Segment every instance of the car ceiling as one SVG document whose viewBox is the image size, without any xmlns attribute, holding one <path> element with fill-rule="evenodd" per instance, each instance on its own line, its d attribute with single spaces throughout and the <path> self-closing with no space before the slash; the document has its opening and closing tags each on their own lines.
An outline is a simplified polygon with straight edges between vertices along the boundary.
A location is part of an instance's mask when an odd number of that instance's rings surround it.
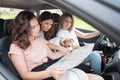
<svg viewBox="0 0 120 80">
<path fill-rule="evenodd" d="M 52 9 L 56 8 L 47 4 L 42 0 L 0 0 L 0 7 L 4 7 L 13 8 L 23 9 L 28 10 L 33 10 L 31 9 L 36 10 L 37 10 L 40 9 L 38 10 L 43 9 Z"/>
</svg>

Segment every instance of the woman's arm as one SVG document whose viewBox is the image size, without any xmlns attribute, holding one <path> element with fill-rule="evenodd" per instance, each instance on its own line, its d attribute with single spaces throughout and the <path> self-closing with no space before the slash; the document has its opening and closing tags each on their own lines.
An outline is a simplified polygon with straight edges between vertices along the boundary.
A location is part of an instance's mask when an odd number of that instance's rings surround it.
<svg viewBox="0 0 120 80">
<path fill-rule="evenodd" d="M 66 54 L 59 52 L 52 52 L 51 50 L 47 45 L 46 48 L 48 52 L 48 57 L 53 60 L 57 59 L 65 55 L 66 55 Z"/>
<path fill-rule="evenodd" d="M 84 33 L 76 29 L 75 28 L 75 32 L 78 37 L 88 39 L 88 38 L 92 38 L 97 36 L 101 34 L 101 33 L 97 31 L 95 32 L 88 33 Z"/>
<path fill-rule="evenodd" d="M 62 46 L 58 46 L 51 43 L 49 43 L 47 44 L 50 49 L 57 50 L 62 53 L 64 54 L 68 54 L 68 52 L 66 48 Z"/>
<path fill-rule="evenodd" d="M 63 56 L 64 55 L 66 54 L 59 52 L 53 52 L 50 47 L 52 46 L 52 50 L 54 45 L 55 48 L 55 45 L 51 43 L 50 43 L 46 40 L 44 39 L 46 47 L 45 47 L 48 53 L 48 57 L 52 59 L 53 60 L 57 59 Z"/>
<path fill-rule="evenodd" d="M 24 57 L 20 55 L 17 55 L 11 54 L 10 57 L 11 60 L 18 72 L 23 79 L 28 80 L 28 79 L 31 80 L 35 80 L 33 79 L 38 80 L 44 79 L 52 76 L 51 75 L 50 73 L 52 73 L 48 70 L 41 71 L 35 72 L 30 72 L 27 67 Z"/>
<path fill-rule="evenodd" d="M 45 79 L 49 77 L 52 77 L 57 80 L 58 79 L 64 74 L 65 74 L 66 70 L 62 68 L 52 68 L 41 71 L 33 72 L 29 71 L 26 65 L 25 58 L 24 60 L 23 56 L 11 55 L 10 58 L 12 61 L 19 74 L 21 75 L 22 79 L 27 80 L 41 80 Z"/>
<path fill-rule="evenodd" d="M 57 52 L 53 53 L 52 51 L 50 52 L 49 53 L 48 57 L 53 60 L 57 59 L 65 55 L 65 54 L 60 53 L 62 52 Z"/>
</svg>

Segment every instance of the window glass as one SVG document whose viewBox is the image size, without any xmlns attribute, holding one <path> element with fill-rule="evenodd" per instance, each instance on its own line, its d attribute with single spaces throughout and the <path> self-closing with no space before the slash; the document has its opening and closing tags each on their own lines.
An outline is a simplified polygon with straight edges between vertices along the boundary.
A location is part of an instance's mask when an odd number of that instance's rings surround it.
<svg viewBox="0 0 120 80">
<path fill-rule="evenodd" d="M 81 19 L 75 16 L 74 17 L 74 25 L 75 27 L 84 29 L 89 30 L 96 31 L 96 29 Z"/>
<path fill-rule="evenodd" d="M 63 12 L 59 9 L 47 9 L 45 10 L 40 10 L 40 14 L 45 11 L 48 11 L 52 13 L 58 13 L 60 16 L 62 13 Z"/>
<path fill-rule="evenodd" d="M 0 18 L 5 19 L 11 19 L 15 18 L 17 14 L 21 11 L 24 11 L 20 9 L 10 8 L 8 8 L 0 7 Z"/>
</svg>

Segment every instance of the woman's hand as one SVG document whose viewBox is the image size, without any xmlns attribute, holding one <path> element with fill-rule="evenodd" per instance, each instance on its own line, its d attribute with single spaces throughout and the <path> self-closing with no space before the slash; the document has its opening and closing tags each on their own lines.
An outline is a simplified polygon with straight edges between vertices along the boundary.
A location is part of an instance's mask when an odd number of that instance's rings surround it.
<svg viewBox="0 0 120 80">
<path fill-rule="evenodd" d="M 66 55 L 66 54 L 70 54 L 69 53 L 66 48 L 62 46 L 59 46 L 49 43 L 47 44 L 50 49 L 57 50 L 62 53 Z"/>
<path fill-rule="evenodd" d="M 74 44 L 73 49 L 77 49 L 81 47 L 77 45 L 75 45 Z"/>
<path fill-rule="evenodd" d="M 68 49 L 62 46 L 59 46 L 58 49 L 58 51 L 66 55 L 67 54 L 69 54 L 68 50 L 66 50 Z"/>
<path fill-rule="evenodd" d="M 66 72 L 66 69 L 62 68 L 51 68 L 47 69 L 49 73 L 55 80 L 59 80 Z"/>
<path fill-rule="evenodd" d="M 102 34 L 98 31 L 96 31 L 95 34 L 96 36 L 100 36 L 98 35 Z"/>
</svg>

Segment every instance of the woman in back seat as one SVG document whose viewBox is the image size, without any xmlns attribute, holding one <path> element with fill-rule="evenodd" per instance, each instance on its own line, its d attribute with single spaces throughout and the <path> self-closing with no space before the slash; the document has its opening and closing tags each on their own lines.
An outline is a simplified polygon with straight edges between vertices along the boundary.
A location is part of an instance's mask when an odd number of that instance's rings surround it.
<svg viewBox="0 0 120 80">
<path fill-rule="evenodd" d="M 40 32 L 40 36 L 46 39 L 46 40 L 50 40 L 52 37 L 52 35 L 54 31 L 54 21 L 55 23 L 53 14 L 47 11 L 44 12 L 40 15 L 38 17 L 38 21 L 40 25 L 40 29 L 41 27 Z M 67 49 L 62 46 L 58 46 L 50 43 L 48 43 L 48 45 L 50 48 L 51 49 L 59 51 L 62 53 L 68 54 Z"/>
</svg>

